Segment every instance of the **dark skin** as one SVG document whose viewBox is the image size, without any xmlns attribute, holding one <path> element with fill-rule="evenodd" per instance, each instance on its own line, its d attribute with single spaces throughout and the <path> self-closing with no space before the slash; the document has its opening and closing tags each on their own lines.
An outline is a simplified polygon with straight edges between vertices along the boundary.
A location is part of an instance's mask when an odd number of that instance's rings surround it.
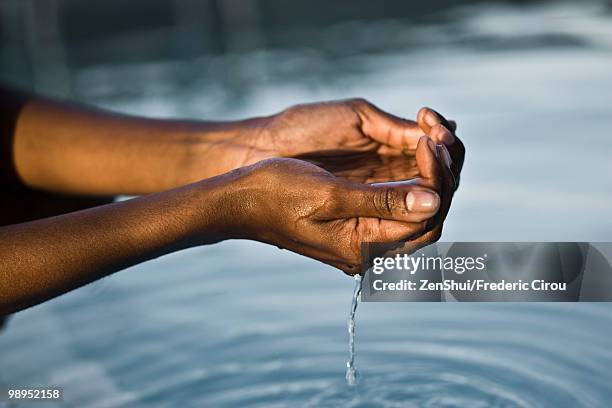
<svg viewBox="0 0 612 408">
<path fill-rule="evenodd" d="M 413 250 L 438 240 L 463 160 L 463 145 L 453 134 L 455 125 L 430 109 L 421 109 L 415 123 L 388 115 L 362 99 L 298 106 L 274 115 L 235 122 L 218 123 L 135 118 L 47 100 L 2 89 L 4 112 L 15 112 L 2 126 L 4 170 L 1 175 L 10 197 L 2 197 L 3 204 L 14 203 L 3 214 L 4 227 L 0 227 L 0 316 L 27 308 L 124 268 L 179 249 L 231 239 L 252 239 L 272 244 L 330 264 L 351 275 L 359 272 L 362 242 L 403 242 L 406 247 Z M 343 159 L 357 154 L 376 158 L 365 174 L 363 166 L 337 166 Z M 146 194 L 138 198 L 105 205 L 96 205 L 118 194 Z M 31 206 L 34 193 L 39 206 Z M 46 205 L 60 200 L 64 205 Z"/>
</svg>

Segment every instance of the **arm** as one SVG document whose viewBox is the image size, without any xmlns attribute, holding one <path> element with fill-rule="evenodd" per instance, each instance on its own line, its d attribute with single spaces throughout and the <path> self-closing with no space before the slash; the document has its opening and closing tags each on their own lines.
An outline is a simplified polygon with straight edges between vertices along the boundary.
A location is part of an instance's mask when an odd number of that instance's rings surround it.
<svg viewBox="0 0 612 408">
<path fill-rule="evenodd" d="M 51 298 L 116 271 L 146 260 L 177 250 L 199 244 L 211 243 L 227 238 L 233 217 L 227 212 L 235 190 L 226 187 L 241 175 L 239 171 L 169 191 L 21 224 L 16 224 L 0 228 L 0 316 L 25 308 Z"/>
<path fill-rule="evenodd" d="M 425 108 L 419 111 L 418 123 L 390 115 L 364 100 L 354 99 L 296 106 L 270 116 L 231 122 L 212 122 L 151 119 L 117 114 L 88 107 L 54 101 L 18 92 L 0 86 L 0 167 L 11 167 L 0 173 L 14 173 L 26 186 L 53 192 L 94 195 L 142 194 L 161 191 L 223 173 L 267 158 L 327 155 L 332 151 L 336 154 L 360 152 L 372 152 L 391 155 L 402 154 L 413 155 L 419 138 L 427 133 L 436 143 L 446 143 L 460 171 L 463 145 L 452 133 L 456 123 L 446 120 L 434 111 Z M 439 124 L 445 125 L 439 132 L 431 132 Z"/>
<path fill-rule="evenodd" d="M 93 108 L 45 99 L 0 86 L 1 109 L 5 114 L 0 118 L 1 156 L 11 156 L 12 166 L 20 181 L 30 187 L 55 192 L 94 195 L 142 194 L 161 191 L 217 175 L 270 156 L 264 151 L 253 152 L 251 140 L 257 137 L 261 123 L 266 118 L 256 118 L 234 122 L 211 122 L 153 119 L 117 114 Z"/>
<path fill-rule="evenodd" d="M 413 182 L 396 183 L 392 186 L 355 184 L 339 178 L 314 165 L 296 159 L 272 159 L 216 177 L 164 192 L 55 217 L 0 228 L 0 315 L 11 313 L 44 301 L 131 265 L 180 249 L 232 238 L 252 239 L 273 244 L 333 265 L 351 274 L 357 274 L 362 242 L 389 242 L 412 239 L 410 243 L 415 249 L 438 237 L 413 239 L 429 228 L 428 221 L 436 214 L 443 217 L 450 201 L 444 182 L 446 173 L 424 136 L 417 147 L 417 161 L 423 177 Z"/>
</svg>

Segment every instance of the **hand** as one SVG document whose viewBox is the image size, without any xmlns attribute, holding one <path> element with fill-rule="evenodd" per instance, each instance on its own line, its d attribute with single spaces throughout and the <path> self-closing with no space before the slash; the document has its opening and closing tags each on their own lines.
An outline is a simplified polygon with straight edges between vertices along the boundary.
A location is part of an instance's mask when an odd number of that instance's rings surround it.
<svg viewBox="0 0 612 408">
<path fill-rule="evenodd" d="M 412 159 L 413 167 L 409 173 L 418 174 L 414 157 L 416 146 L 420 137 L 427 134 L 437 144 L 443 144 L 447 146 L 452 158 L 454 176 L 458 181 L 465 150 L 462 143 L 454 134 L 456 122 L 447 120 L 433 109 L 423 108 L 417 113 L 417 122 L 396 117 L 385 112 L 363 99 L 352 99 L 347 100 L 298 105 L 258 122 L 258 135 L 249 144 L 252 149 L 247 163 L 253 163 L 263 157 L 295 157 L 322 165 L 332 157 L 335 161 L 345 155 L 350 161 L 355 154 L 376 154 L 383 158 L 403 156 L 408 160 Z"/>
<path fill-rule="evenodd" d="M 374 151 L 380 154 L 399 154 L 407 150 L 414 152 L 419 138 L 425 134 L 417 122 L 396 117 L 385 112 L 363 99 L 344 100 L 298 105 L 287 109 L 271 117 L 265 127 L 265 142 L 281 155 L 290 156 L 316 152 L 355 152 Z M 439 139 L 432 138 L 435 143 L 453 144 L 454 137 L 451 132 L 440 133 Z M 434 112 L 423 107 L 418 116 L 423 120 Z M 455 129 L 449 121 L 450 131 Z M 432 120 L 430 127 L 438 124 Z"/>
<path fill-rule="evenodd" d="M 313 258 L 334 266 L 351 275 L 358 273 L 361 262 L 361 244 L 367 242 L 388 242 L 405 241 L 415 250 L 430 243 L 428 239 L 436 238 L 431 234 L 426 234 L 426 238 L 416 237 L 431 228 L 429 222 L 439 211 L 443 217 L 450 203 L 447 194 L 448 169 L 444 169 L 441 160 L 436 157 L 436 146 L 426 137 L 421 137 L 416 148 L 416 161 L 421 177 L 413 180 L 399 183 L 371 185 L 353 183 L 337 177 L 315 165 L 297 159 L 270 159 L 251 166 L 240 184 L 232 186 L 240 191 L 242 199 L 241 211 L 235 214 L 240 238 L 254 239 L 276 245 Z"/>
</svg>

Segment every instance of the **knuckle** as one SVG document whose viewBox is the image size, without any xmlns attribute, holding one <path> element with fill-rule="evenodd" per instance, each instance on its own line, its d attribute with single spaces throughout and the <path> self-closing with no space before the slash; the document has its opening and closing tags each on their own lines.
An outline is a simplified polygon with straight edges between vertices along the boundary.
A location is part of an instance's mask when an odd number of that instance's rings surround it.
<svg viewBox="0 0 612 408">
<path fill-rule="evenodd" d="M 345 208 L 345 202 L 341 191 L 339 187 L 335 185 L 331 185 L 320 194 L 322 198 L 323 202 L 321 206 L 321 210 L 325 213 L 330 214 L 339 214 L 344 212 Z"/>
<path fill-rule="evenodd" d="M 275 117 L 275 123 L 276 127 L 282 129 L 291 127 L 292 123 L 295 119 L 300 117 L 304 113 L 308 111 L 308 110 L 313 104 L 305 104 L 297 104 L 290 106 L 278 113 Z"/>
<path fill-rule="evenodd" d="M 377 215 L 382 216 L 386 215 L 388 211 L 387 204 L 386 205 L 387 197 L 386 199 L 387 193 L 384 191 L 379 193 L 371 195 L 372 206 Z"/>
<path fill-rule="evenodd" d="M 378 214 L 382 216 L 390 216 L 396 213 L 399 208 L 399 202 L 401 202 L 401 193 L 393 188 L 385 188 L 373 195 L 373 206 Z"/>
<path fill-rule="evenodd" d="M 262 174 L 275 176 L 282 173 L 291 164 L 290 159 L 280 158 L 270 158 L 258 162 L 253 165 L 254 172 L 257 174 Z"/>
<path fill-rule="evenodd" d="M 347 103 L 352 106 L 358 108 L 366 108 L 370 106 L 371 106 L 371 104 L 367 99 L 360 97 L 355 97 L 357 98 L 352 98 L 347 100 Z"/>
</svg>

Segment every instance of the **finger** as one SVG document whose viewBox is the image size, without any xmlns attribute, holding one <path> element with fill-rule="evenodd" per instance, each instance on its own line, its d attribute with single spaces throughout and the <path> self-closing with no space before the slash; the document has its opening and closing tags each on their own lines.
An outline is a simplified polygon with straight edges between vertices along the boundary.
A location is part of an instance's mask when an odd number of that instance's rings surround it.
<svg viewBox="0 0 612 408">
<path fill-rule="evenodd" d="M 416 149 L 416 161 L 420 176 L 419 180 L 419 184 L 438 192 L 439 193 L 441 189 L 441 185 L 443 177 L 443 170 L 438 155 L 438 151 L 432 139 L 426 137 L 422 137 Z"/>
<path fill-rule="evenodd" d="M 424 137 L 419 142 L 416 153 L 416 159 L 421 177 L 417 180 L 419 185 L 429 188 L 437 192 L 441 200 L 439 209 L 435 216 L 429 220 L 430 228 L 442 222 L 445 218 L 452 200 L 452 194 L 454 190 L 455 180 L 453 175 L 448 165 L 450 157 L 446 146 L 442 144 L 434 145 L 431 139 Z"/>
<path fill-rule="evenodd" d="M 393 157 L 398 157 L 405 156 L 407 152 L 413 152 L 413 149 L 403 148 L 399 148 L 388 146 L 383 144 L 378 148 L 377 153 L 381 155 Z"/>
<path fill-rule="evenodd" d="M 465 154 L 466 150 L 464 144 L 459 138 L 455 137 L 455 143 L 447 147 L 449 151 L 452 158 L 452 169 L 457 181 L 457 187 L 459 182 L 459 178 L 463 165 L 465 158 Z"/>
<path fill-rule="evenodd" d="M 361 101 L 356 106 L 357 111 L 362 121 L 362 132 L 369 137 L 374 140 L 385 145 L 398 149 L 403 149 L 414 150 L 420 137 L 424 135 L 423 131 L 416 122 L 398 117 L 388 113 L 368 102 Z"/>
<path fill-rule="evenodd" d="M 458 185 L 459 177 L 465 157 L 465 148 L 462 142 L 454 133 L 457 125 L 454 121 L 447 121 L 444 117 L 434 110 L 429 108 L 422 108 L 417 115 L 417 121 L 422 130 L 427 134 L 431 136 L 434 141 L 439 144 L 446 144 L 453 160 L 453 172 Z M 450 137 L 443 129 L 435 130 L 441 126 L 452 132 Z M 448 143 L 451 137 L 453 141 Z M 435 132 L 435 136 L 431 134 Z"/>
<path fill-rule="evenodd" d="M 447 179 L 449 186 L 453 193 L 458 188 L 459 184 L 461 168 L 461 163 L 454 162 L 453 155 L 448 148 L 444 145 L 438 145 L 440 152 L 440 156 L 442 159 L 445 177 Z"/>
<path fill-rule="evenodd" d="M 454 179 L 458 180 L 464 153 L 465 151 L 461 142 L 456 138 L 454 143 L 447 147 L 444 143 L 438 143 L 446 147 L 444 150 L 449 163 L 451 163 L 451 168 Z M 430 136 L 433 141 L 447 140 L 447 138 L 452 136 L 449 130 L 441 124 L 436 124 L 431 129 Z"/>
<path fill-rule="evenodd" d="M 450 164 L 450 167 L 457 185 L 463 162 L 465 153 L 465 149 L 461 141 L 455 137 L 455 141 L 452 145 L 448 146 L 442 143 L 439 144 L 445 147 L 444 151 L 446 155 L 445 157 Z M 450 131 L 441 124 L 437 124 L 431 130 L 431 136 L 432 140 L 443 140 L 448 135 L 450 135 Z"/>
<path fill-rule="evenodd" d="M 428 130 L 427 131 L 432 140 L 438 144 L 442 144 L 446 146 L 451 158 L 451 167 L 454 178 L 456 182 L 454 187 L 458 187 L 459 177 L 463 164 L 465 153 L 465 149 L 462 142 L 450 132 L 450 130 L 442 123 L 437 123 L 429 128 L 427 124 L 421 125 Z M 423 108 L 419 113 L 419 123 L 423 122 L 428 113 L 423 114 Z M 451 144 L 442 142 L 452 137 L 455 141 Z M 447 122 L 448 126 L 452 126 L 450 122 Z"/>
<path fill-rule="evenodd" d="M 358 231 L 361 238 L 359 246 L 361 246 L 365 243 L 398 243 L 418 237 L 427 228 L 427 221 L 416 223 L 409 223 L 376 218 L 367 218 L 361 217 L 355 227 Z M 355 269 L 350 262 L 336 262 L 335 266 L 351 275 L 355 274 Z M 351 258 L 346 256 L 340 257 L 345 260 Z"/>
<path fill-rule="evenodd" d="M 434 190 L 408 182 L 396 182 L 365 185 L 346 183 L 340 192 L 340 197 L 333 216 L 337 218 L 367 217 L 408 222 L 422 222 L 434 216 L 440 206 L 440 198 Z"/>
<path fill-rule="evenodd" d="M 441 237 L 442 232 L 443 228 L 443 224 L 438 224 L 432 229 L 420 235 L 414 239 L 406 242 L 402 245 L 394 249 L 394 252 L 397 253 L 407 252 L 412 253 L 417 251 L 429 245 L 438 241 Z"/>
<path fill-rule="evenodd" d="M 452 140 L 454 141 L 454 137 L 450 130 L 441 123 L 438 123 L 430 128 L 428 136 L 437 144 L 448 144 L 444 141 Z"/>
<path fill-rule="evenodd" d="M 325 252 L 310 249 L 305 251 L 295 251 L 310 258 L 312 258 L 331 266 L 332 266 L 340 270 L 350 276 L 358 275 L 361 271 L 361 260 L 357 263 L 352 263 L 345 260 L 341 260 L 341 258 L 335 255 L 329 254 Z"/>
<path fill-rule="evenodd" d="M 444 221 L 450 208 L 456 185 L 455 179 L 451 169 L 450 155 L 445 145 L 436 145 L 439 152 L 438 156 L 442 164 L 440 167 L 442 171 L 442 179 L 441 190 L 438 190 L 441 198 L 441 202 L 440 209 L 436 215 L 431 221 L 431 225 L 440 226 Z"/>
<path fill-rule="evenodd" d="M 431 136 L 431 132 L 433 127 L 440 124 L 447 129 L 453 129 L 453 127 L 441 114 L 430 108 L 424 107 L 419 110 L 417 117 L 417 123 L 418 125 L 424 133 Z M 435 143 L 443 143 L 447 145 L 452 145 L 455 140 L 454 134 L 450 131 L 449 134 L 441 134 L 445 139 L 438 140 L 434 139 Z M 456 123 L 454 127 L 456 128 Z"/>
<path fill-rule="evenodd" d="M 424 231 L 427 226 L 427 221 L 415 222 L 408 223 L 391 220 L 379 219 L 369 219 L 373 221 L 373 228 L 369 233 L 365 235 L 367 242 L 393 242 L 406 240 L 416 236 Z M 365 224 L 368 219 L 364 219 L 361 222 Z"/>
<path fill-rule="evenodd" d="M 421 184 L 426 183 L 433 188 L 437 188 L 441 198 L 440 207 L 436 214 L 431 218 L 425 222 L 425 229 L 421 229 L 415 234 L 411 236 L 407 235 L 396 239 L 398 241 L 406 241 L 398 250 L 401 250 L 413 252 L 439 240 L 441 236 L 443 227 L 443 223 L 449 211 L 454 190 L 452 173 L 448 165 L 450 156 L 445 145 L 438 145 L 434 146 L 437 153 L 435 157 L 431 154 L 431 146 L 427 137 L 423 139 L 427 144 L 427 150 L 423 149 L 423 145 L 417 146 L 417 160 L 424 175 L 418 182 Z M 397 231 L 399 236 L 401 231 Z"/>
<path fill-rule="evenodd" d="M 452 153 L 447 146 L 443 144 L 437 145 L 445 148 L 440 150 L 440 157 L 445 166 L 451 169 L 452 177 L 454 186 L 457 187 L 459 175 L 461 168 L 459 163 L 454 161 L 461 159 L 461 144 L 457 139 L 454 144 L 450 147 L 454 148 Z M 444 139 L 446 135 L 450 135 L 450 131 L 441 124 L 437 124 L 431 128 L 431 136 L 432 140 L 439 140 Z M 452 159 L 454 155 L 456 159 Z"/>
<path fill-rule="evenodd" d="M 388 256 L 391 256 L 395 254 L 409 253 L 413 253 L 438 241 L 441 237 L 443 226 L 442 224 L 437 224 L 434 228 L 427 231 L 412 238 L 412 239 L 400 241 L 397 245 L 383 252 Z"/>
</svg>

